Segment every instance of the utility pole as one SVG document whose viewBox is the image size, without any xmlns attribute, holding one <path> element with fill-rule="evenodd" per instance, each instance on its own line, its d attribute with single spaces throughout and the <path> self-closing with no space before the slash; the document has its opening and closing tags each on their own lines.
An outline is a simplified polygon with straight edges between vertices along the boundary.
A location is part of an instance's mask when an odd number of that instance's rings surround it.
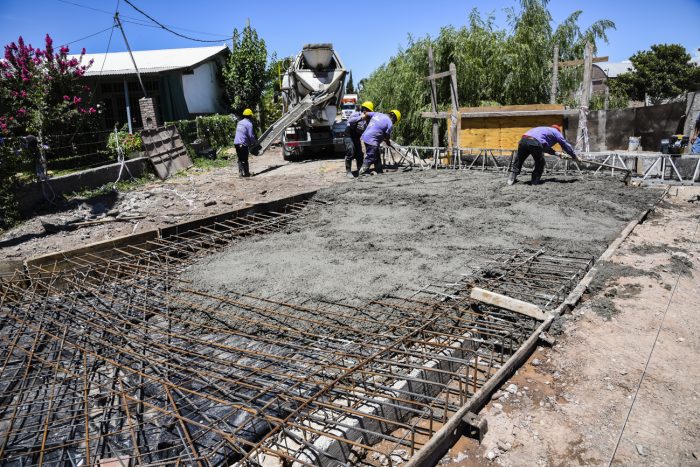
<svg viewBox="0 0 700 467">
<path fill-rule="evenodd" d="M 144 97 L 148 97 L 144 84 L 143 84 L 141 76 L 134 58 L 130 47 L 124 30 L 119 18 L 119 14 L 120 13 L 116 12 L 114 18 L 121 32 L 127 48 L 133 65 L 135 70 L 141 87 L 144 95 Z"/>
</svg>

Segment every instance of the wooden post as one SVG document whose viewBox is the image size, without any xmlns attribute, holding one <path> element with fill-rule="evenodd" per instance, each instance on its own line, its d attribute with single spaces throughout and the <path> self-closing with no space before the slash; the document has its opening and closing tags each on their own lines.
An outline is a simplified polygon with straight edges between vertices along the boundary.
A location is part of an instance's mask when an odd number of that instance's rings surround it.
<svg viewBox="0 0 700 467">
<path fill-rule="evenodd" d="M 457 149 L 459 146 L 459 126 L 459 108 L 458 95 L 457 80 L 456 67 L 454 63 L 450 63 L 449 68 L 450 72 L 451 104 L 452 108 L 451 123 L 451 145 L 453 149 Z"/>
<path fill-rule="evenodd" d="M 555 45 L 553 55 L 553 62 L 552 79 L 550 97 L 550 104 L 556 104 L 556 97 L 558 85 L 559 56 L 559 47 Z"/>
<path fill-rule="evenodd" d="M 588 107 L 591 95 L 592 77 L 592 62 L 593 54 L 592 45 L 589 41 L 585 46 L 584 59 L 583 91 L 582 93 L 581 104 L 582 107 Z"/>
<path fill-rule="evenodd" d="M 583 85 L 580 106 L 578 130 L 577 131 L 576 150 L 588 152 L 590 148 L 589 147 L 587 123 L 587 117 L 591 91 L 593 52 L 593 48 L 591 43 L 587 42 L 585 47 L 584 56 L 584 66 Z"/>
<path fill-rule="evenodd" d="M 435 79 L 430 79 L 431 91 L 431 102 L 432 110 L 435 114 L 438 112 L 437 105 L 437 93 Z M 438 120 L 434 118 L 432 127 L 433 141 L 433 146 L 436 147 L 440 146 L 439 135 L 439 131 Z M 435 69 L 433 55 L 432 46 L 429 45 L 428 49 L 428 53 L 429 75 L 435 75 Z"/>
</svg>

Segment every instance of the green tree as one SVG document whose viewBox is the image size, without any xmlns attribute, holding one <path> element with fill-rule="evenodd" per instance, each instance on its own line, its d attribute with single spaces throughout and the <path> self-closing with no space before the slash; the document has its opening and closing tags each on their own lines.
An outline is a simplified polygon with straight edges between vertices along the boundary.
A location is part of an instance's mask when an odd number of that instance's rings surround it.
<svg viewBox="0 0 700 467">
<path fill-rule="evenodd" d="M 261 102 L 261 96 L 266 84 L 267 68 L 267 52 L 265 41 L 259 37 L 255 29 L 248 25 L 240 32 L 234 28 L 232 43 L 232 48 L 230 56 L 222 71 L 224 82 L 225 95 L 233 112 L 239 114 L 246 108 L 256 108 Z"/>
<path fill-rule="evenodd" d="M 270 58 L 269 63 L 266 69 L 265 80 L 265 84 L 262 95 L 260 118 L 260 129 L 263 130 L 268 127 L 282 116 L 281 89 L 281 79 L 293 57 L 287 57 L 280 59 L 277 58 L 276 52 L 273 52 Z"/>
<path fill-rule="evenodd" d="M 652 104 L 657 104 L 667 99 L 675 98 L 686 92 L 700 90 L 700 67 L 690 61 L 691 57 L 683 46 L 676 44 L 657 44 L 651 46 L 650 50 L 637 52 L 630 59 L 634 67 L 633 71 L 621 74 L 616 79 L 616 84 L 633 99 L 641 101 L 648 97 Z"/>
<path fill-rule="evenodd" d="M 459 101 L 461 106 L 479 106 L 488 103 L 499 103 L 504 105 L 548 102 L 551 85 L 551 63 L 554 44 L 559 45 L 561 60 L 582 59 L 585 42 L 607 41 L 606 32 L 615 26 L 610 20 L 599 20 L 584 30 L 577 24 L 581 13 L 576 11 L 554 30 L 547 0 L 520 0 L 519 8 L 508 10 L 508 28 L 497 28 L 493 14 L 482 16 L 475 8 L 470 12 L 466 26 L 458 27 L 443 27 L 436 38 L 426 37 L 418 40 L 409 35 L 407 46 L 372 73 L 362 84 L 362 99 L 372 100 L 382 112 L 396 107 L 403 112 L 404 117 L 394 130 L 397 142 L 427 144 L 431 139 L 432 122 L 419 114 L 430 109 L 430 84 L 423 78 L 428 75 L 427 50 L 432 45 L 436 72 L 446 71 L 452 61 L 457 69 Z M 560 73 L 559 102 L 567 98 L 581 85 L 581 70 Z M 437 84 L 439 110 L 447 110 L 450 102 L 449 79 L 440 79 Z M 446 131 L 444 119 L 441 123 L 441 133 Z"/>
<path fill-rule="evenodd" d="M 354 94 L 356 90 L 355 90 L 353 82 L 352 73 L 352 71 L 350 71 L 346 85 L 345 93 L 348 94 Z"/>
</svg>

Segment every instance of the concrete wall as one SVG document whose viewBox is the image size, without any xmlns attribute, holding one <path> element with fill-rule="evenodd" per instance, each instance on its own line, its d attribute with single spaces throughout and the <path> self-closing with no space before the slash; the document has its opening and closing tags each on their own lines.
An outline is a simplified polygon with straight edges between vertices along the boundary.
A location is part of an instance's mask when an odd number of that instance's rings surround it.
<svg viewBox="0 0 700 467">
<path fill-rule="evenodd" d="M 642 148 L 647 151 L 658 151 L 660 147 L 660 139 L 676 133 L 679 122 L 686 109 L 686 101 L 672 103 L 653 106 L 614 110 L 590 112 L 588 119 L 589 141 L 591 151 L 627 150 L 630 136 L 640 136 Z M 576 133 L 578 126 L 578 116 L 573 116 L 568 119 L 566 138 L 573 144 L 575 143 Z"/>
<path fill-rule="evenodd" d="M 77 191 L 97 188 L 116 181 L 120 170 L 120 163 L 115 163 L 67 175 L 52 178 L 45 182 L 34 182 L 19 189 L 20 212 L 24 214 L 32 212 L 48 203 L 46 197 L 59 196 Z M 126 165 L 133 177 L 138 178 L 150 169 L 151 165 L 150 161 L 145 157 L 126 161 Z M 131 178 L 125 167 L 120 180 L 127 180 Z"/>
<path fill-rule="evenodd" d="M 191 114 L 207 114 L 224 112 L 226 110 L 221 107 L 220 98 L 222 90 L 217 77 L 217 69 L 215 61 L 209 61 L 195 68 L 193 74 L 183 74 L 182 77 L 183 90 L 188 110 Z"/>
</svg>

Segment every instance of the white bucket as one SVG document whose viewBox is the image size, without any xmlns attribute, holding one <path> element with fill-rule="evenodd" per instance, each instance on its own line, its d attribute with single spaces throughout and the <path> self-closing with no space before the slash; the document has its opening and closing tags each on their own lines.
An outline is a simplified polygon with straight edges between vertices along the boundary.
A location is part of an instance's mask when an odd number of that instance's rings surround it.
<svg viewBox="0 0 700 467">
<path fill-rule="evenodd" d="M 628 151 L 637 151 L 641 150 L 641 146 L 640 145 L 641 141 L 641 137 L 636 137 L 632 136 L 630 137 L 629 138 L 628 147 Z"/>
</svg>

